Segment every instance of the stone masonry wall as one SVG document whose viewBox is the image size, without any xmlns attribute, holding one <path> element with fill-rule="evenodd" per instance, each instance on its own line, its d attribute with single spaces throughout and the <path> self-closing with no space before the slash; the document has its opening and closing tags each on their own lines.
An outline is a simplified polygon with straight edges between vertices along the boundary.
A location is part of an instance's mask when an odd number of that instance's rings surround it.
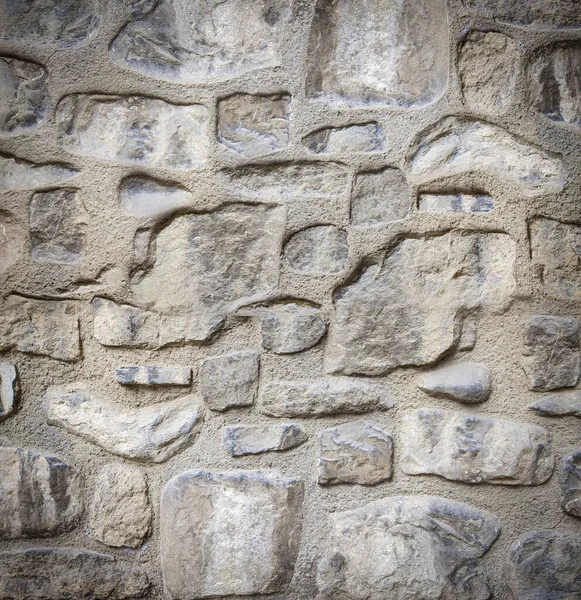
<svg viewBox="0 0 581 600">
<path fill-rule="evenodd" d="M 0 0 L 0 600 L 76 600 L 237 598 L 291 600 L 568 600 L 581 597 L 581 347 L 581 1 L 572 0 Z"/>
</svg>

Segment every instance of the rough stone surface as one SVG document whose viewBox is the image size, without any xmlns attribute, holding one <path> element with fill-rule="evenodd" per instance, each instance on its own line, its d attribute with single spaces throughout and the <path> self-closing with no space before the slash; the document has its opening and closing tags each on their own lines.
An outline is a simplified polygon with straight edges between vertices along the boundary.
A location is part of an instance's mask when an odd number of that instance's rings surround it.
<svg viewBox="0 0 581 600">
<path fill-rule="evenodd" d="M 559 600 L 571 600 L 581 595 L 581 537 L 578 533 L 549 530 L 524 533 L 511 546 L 508 573 L 508 581 L 516 600 L 538 600 L 542 599 Z"/>
<path fill-rule="evenodd" d="M 177 599 L 208 598 L 218 596 L 263 594 L 284 591 L 292 578 L 300 543 L 302 523 L 303 484 L 299 479 L 282 477 L 277 471 L 238 471 L 227 473 L 216 473 L 192 469 L 168 481 L 163 491 L 161 503 L 161 555 L 165 586 L 171 597 Z M 195 570 L 186 567 L 196 565 Z"/>
<path fill-rule="evenodd" d="M 13 214 L 7 211 L 0 210 L 0 273 L 7 271 L 23 257 L 26 238 L 26 233 L 23 226 Z"/>
<path fill-rule="evenodd" d="M 345 378 L 334 378 L 317 381 L 272 381 L 261 385 L 259 397 L 259 409 L 261 413 L 274 417 L 290 417 L 288 418 L 326 416 L 334 414 L 357 414 L 390 408 L 391 402 L 384 392 L 373 385 Z"/>
<path fill-rule="evenodd" d="M 218 104 L 218 141 L 227 148 L 246 158 L 254 158 L 268 155 L 274 152 L 285 149 L 290 144 L 291 96 L 283 94 L 266 96 L 256 96 L 244 94 L 237 94 L 222 100 Z"/>
<path fill-rule="evenodd" d="M 18 402 L 20 398 L 20 386 L 17 371 L 15 365 L 7 362 L 0 362 L 0 421 L 14 413 L 17 409 Z"/>
<path fill-rule="evenodd" d="M 307 95 L 321 97 L 330 102 L 358 106 L 384 104 L 417 109 L 436 101 L 446 90 L 448 83 L 449 53 L 446 3 L 440 0 L 405 0 L 397 3 L 387 0 L 366 0 L 362 3 L 351 0 L 318 0 L 311 28 L 308 52 L 309 69 L 306 82 Z"/>
<path fill-rule="evenodd" d="M 173 212 L 186 208 L 191 205 L 193 199 L 191 193 L 183 187 L 166 184 L 147 177 L 129 177 L 122 181 L 119 191 L 120 208 L 127 215 L 139 218 L 155 218 L 167 216 Z"/>
<path fill-rule="evenodd" d="M 494 201 L 491 196 L 482 194 L 478 195 L 468 194 L 420 194 L 418 206 L 420 212 L 447 213 L 482 213 L 491 211 L 494 207 Z"/>
<path fill-rule="evenodd" d="M 444 365 L 423 374 L 418 380 L 418 386 L 424 391 L 433 396 L 449 398 L 460 402 L 472 404 L 486 401 L 489 397 L 492 390 L 491 378 L 488 367 L 484 364 L 469 362 L 455 364 Z"/>
<path fill-rule="evenodd" d="M 546 391 L 564 387 L 575 387 L 581 375 L 581 361 L 580 334 L 578 321 L 573 317 L 562 317 L 542 315 L 534 315 L 528 322 L 525 339 L 523 367 L 529 379 L 531 390 Z"/>
<path fill-rule="evenodd" d="M 4 154 L 0 156 L 0 192 L 12 191 L 31 190 L 39 189 L 53 186 L 64 182 L 78 175 L 78 171 L 63 164 L 38 164 L 15 157 Z"/>
<path fill-rule="evenodd" d="M 155 4 L 153 11 L 144 16 L 139 14 L 123 28 L 110 47 L 110 53 L 113 60 L 121 66 L 135 71 L 140 74 L 167 81 L 191 84 L 226 80 L 255 70 L 279 65 L 281 60 L 279 46 L 281 36 L 290 24 L 291 16 L 291 3 L 287 0 L 197 0 L 193 2 L 180 0 L 167 0 Z"/>
<path fill-rule="evenodd" d="M 228 452 L 233 456 L 240 456 L 256 454 L 273 451 L 282 451 L 295 448 L 307 441 L 308 437 L 306 433 L 300 425 L 293 424 L 275 425 L 262 426 L 242 425 L 228 426 L 223 429 L 223 441 Z"/>
<path fill-rule="evenodd" d="M 324 430 L 319 435 L 318 480 L 319 484 L 328 484 L 351 483 L 365 485 L 373 485 L 390 478 L 392 474 L 393 442 L 391 436 L 372 424 L 361 421 L 356 421 L 336 427 Z"/>
<path fill-rule="evenodd" d="M 514 288 L 513 264 L 515 259 L 515 244 L 506 234 L 481 234 L 455 231 L 435 237 L 404 239 L 374 264 L 363 266 L 358 279 L 335 292 L 335 317 L 330 326 L 326 355 L 326 370 L 332 373 L 377 375 L 399 366 L 428 364 L 437 361 L 458 342 L 462 317 L 479 306 L 497 312 L 507 306 Z"/>
<path fill-rule="evenodd" d="M 142 569 L 119 562 L 112 556 L 70 548 L 39 548 L 12 552 L 0 552 L 0 597 L 6 600 L 65 600 L 124 600 L 130 598 L 141 598 L 147 592 L 149 585 L 147 575 Z"/>
<path fill-rule="evenodd" d="M 556 193 L 563 189 L 566 177 L 565 168 L 561 159 L 532 144 L 518 138 L 500 127 L 484 122 L 455 117 L 447 117 L 418 137 L 417 144 L 418 150 L 412 155 L 408 164 L 410 181 L 416 185 L 424 185 L 443 178 L 468 174 L 475 174 L 499 180 L 518 189 L 521 194 L 532 197 L 548 193 Z"/>
<path fill-rule="evenodd" d="M 575 416 L 581 418 L 581 392 L 575 391 L 567 391 L 554 393 L 547 396 L 530 406 L 530 409 L 544 416 L 554 417 L 563 416 Z"/>
<path fill-rule="evenodd" d="M 187 386 L 191 384 L 191 367 L 149 366 L 125 366 L 117 369 L 116 374 L 117 381 L 122 384 L 127 385 L 164 386 Z"/>
<path fill-rule="evenodd" d="M 253 404 L 257 395 L 260 360 L 260 353 L 252 351 L 241 351 L 220 356 L 216 356 L 205 359 L 201 364 L 199 374 L 199 392 L 210 409 L 216 411 L 224 411 L 230 408 L 248 406 Z"/>
<path fill-rule="evenodd" d="M 42 263 L 65 264 L 73 264 L 83 259 L 86 242 L 86 234 L 88 215 L 79 197 L 77 190 L 67 188 L 37 193 L 32 198 L 30 205 L 30 219 L 31 251 L 33 260 Z"/>
<path fill-rule="evenodd" d="M 581 517 L 581 450 L 576 450 L 563 457 L 560 463 L 559 475 L 562 495 L 561 505 L 564 511 L 576 517 Z"/>
<path fill-rule="evenodd" d="M 89 385 L 84 383 L 77 383 L 66 386 L 55 386 L 48 389 L 44 398 L 44 408 L 48 422 L 97 445 L 114 454 L 133 460 L 156 463 L 164 462 L 190 444 L 199 428 L 202 418 L 202 407 L 195 396 L 185 396 L 172 401 L 155 404 L 140 408 L 124 407 L 101 397 L 91 391 Z"/>
<path fill-rule="evenodd" d="M 59 143 L 64 150 L 74 155 L 90 157 L 119 164 L 125 164 L 179 170 L 201 169 L 205 166 L 208 149 L 208 127 L 210 116 L 208 109 L 200 104 L 176 105 L 154 98 L 142 96 L 131 96 L 72 94 L 62 99 L 58 104 L 56 117 Z"/>
<path fill-rule="evenodd" d="M 363 172 L 356 174 L 351 204 L 351 224 L 358 226 L 370 226 L 388 223 L 406 218 L 411 210 L 411 202 L 409 188 L 403 173 L 399 169 L 387 168 L 380 171 L 372 172 Z"/>
<path fill-rule="evenodd" d="M 365 124 L 334 128 L 332 127 L 320 129 L 304 137 L 302 142 L 310 151 L 316 154 L 340 154 L 356 152 L 361 153 L 373 153 L 386 151 L 386 140 L 382 127 L 377 123 L 373 122 Z"/>
<path fill-rule="evenodd" d="M 551 476 L 554 466 L 551 437 L 548 431 L 536 425 L 489 418 L 469 414 L 433 409 L 420 409 L 405 416 L 403 422 L 402 448 L 400 458 L 401 469 L 408 475 L 435 474 L 450 480 L 471 483 L 487 483 L 507 485 L 538 485 L 543 483 Z"/>
<path fill-rule="evenodd" d="M 0 539 L 11 539 L 45 537 L 69 531 L 77 525 L 83 513 L 83 502 L 81 481 L 75 470 L 57 458 L 50 456 L 46 457 L 24 449 L 0 447 Z"/>
<path fill-rule="evenodd" d="M 302 230 L 294 234 L 285 245 L 284 254 L 291 268 L 301 273 L 313 275 L 340 274 L 347 268 L 349 249 L 347 232 L 332 226 L 317 226 Z"/>
<path fill-rule="evenodd" d="M 397 600 L 488 600 L 491 595 L 486 574 L 478 562 L 499 535 L 500 523 L 496 517 L 466 504 L 438 497 L 418 496 L 396 496 L 374 502 L 353 510 L 335 513 L 330 516 L 330 530 L 318 572 L 319 600 L 366 600 L 384 598 Z"/>
<path fill-rule="evenodd" d="M 152 517 L 152 512 L 149 497 L 147 481 L 142 472 L 138 468 L 122 464 L 109 464 L 102 469 L 98 476 L 95 491 L 91 505 L 89 522 L 92 535 L 95 539 L 104 544 L 113 547 L 128 547 L 135 548 L 139 547 L 150 533 Z"/>
</svg>

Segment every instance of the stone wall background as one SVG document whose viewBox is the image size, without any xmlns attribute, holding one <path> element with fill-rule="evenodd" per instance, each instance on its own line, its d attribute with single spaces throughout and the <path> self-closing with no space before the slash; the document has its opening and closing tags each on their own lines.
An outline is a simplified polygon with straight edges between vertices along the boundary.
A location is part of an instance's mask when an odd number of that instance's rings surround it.
<svg viewBox="0 0 581 600">
<path fill-rule="evenodd" d="M 0 214 L 6 223 L 16 223 L 14 240 L 0 237 L 2 311 L 0 333 L 1 360 L 16 365 L 22 392 L 18 410 L 1 422 L 1 446 L 22 448 L 60 459 L 81 474 L 85 506 L 90 507 L 104 466 L 130 464 L 146 476 L 153 514 L 150 536 L 136 549 L 108 547 L 94 539 L 87 508 L 75 529 L 55 536 L 0 540 L 2 552 L 46 547 L 83 549 L 115 556 L 121 564 L 144 569 L 150 581 L 147 598 L 164 598 L 160 553 L 160 494 L 165 483 L 190 468 L 221 472 L 267 469 L 304 480 L 305 498 L 300 549 L 290 587 L 271 596 L 279 600 L 315 599 L 317 565 L 328 549 L 328 516 L 397 495 L 429 495 L 463 502 L 498 517 L 502 532 L 481 560 L 496 599 L 510 597 L 507 575 L 509 548 L 522 533 L 543 529 L 581 534 L 579 520 L 561 509 L 562 490 L 557 471 L 541 486 L 472 484 L 429 475 L 406 475 L 401 469 L 405 417 L 418 408 L 436 408 L 538 425 L 550 432 L 556 461 L 579 447 L 579 421 L 573 416 L 549 418 L 528 409 L 547 395 L 532 389 L 522 366 L 526 325 L 534 314 L 579 317 L 579 258 L 581 170 L 579 160 L 581 97 L 579 49 L 575 49 L 558 76 L 567 81 L 560 95 L 566 120 L 555 120 L 538 110 L 534 99 L 542 86 L 527 77 L 540 48 L 560 42 L 581 43 L 581 7 L 574 1 L 532 3 L 522 19 L 521 3 L 447 1 L 447 25 L 427 40 L 419 38 L 415 63 L 400 65 L 402 79 L 420 77 L 423 62 L 435 61 L 449 76 L 434 83 L 437 98 L 423 107 L 397 106 L 382 98 L 343 104 L 307 96 L 305 84 L 320 57 L 309 49 L 315 2 L 247 2 L 288 11 L 288 21 L 274 37 L 281 63 L 216 81 L 171 82 L 143 75 L 113 61 L 108 48 L 135 11 L 148 8 L 143 2 L 93 2 L 100 24 L 93 38 L 72 49 L 37 40 L 24 20 L 17 40 L 0 18 L 0 53 L 42 65 L 46 70 L 46 120 L 23 133 L 0 131 L 1 153 L 36 163 L 65 163 L 80 172 L 73 179 L 38 186 L 38 192 L 63 188 L 78 190 L 70 227 L 80 218 L 84 235 L 82 259 L 68 265 L 34 261 L 29 228 L 34 189 L 13 190 L 9 187 L 35 187 L 29 173 L 13 177 L 14 165 L 0 166 Z M 194 441 L 163 463 L 129 461 L 48 422 L 41 402 L 48 388 L 84 381 L 99 395 L 124 407 L 144 407 L 198 392 L 200 365 L 205 358 L 240 351 L 260 351 L 260 389 L 272 381 L 318 380 L 328 377 L 323 360 L 333 336 L 333 290 L 355 280 L 359 265 L 403 236 L 422 239 L 452 230 L 507 233 L 516 245 L 511 305 L 496 312 L 474 309 L 478 338 L 472 351 L 446 350 L 441 364 L 472 361 L 488 365 L 493 391 L 485 402 L 468 406 L 421 391 L 416 378 L 433 365 L 400 368 L 372 377 L 354 374 L 352 380 L 371 384 L 391 399 L 393 407 L 357 416 L 347 414 L 279 419 L 263 415 L 256 405 L 217 412 L 207 409 Z M 141 261 L 134 259 L 134 238 L 139 230 L 157 231 L 174 213 L 148 218 L 131 217 L 120 209 L 119 186 L 128 176 L 146 176 L 181 186 L 192 192 L 180 213 L 205 213 L 231 202 L 282 204 L 286 213 L 284 240 L 309 226 L 332 225 L 348 233 L 348 264 L 337 274 L 300 274 L 281 255 L 279 282 L 257 304 L 295 298 L 319 306 L 332 331 L 313 347 L 293 354 L 278 354 L 262 347 L 259 317 L 233 316 L 211 340 L 155 349 L 102 346 L 94 336 L 95 296 L 134 305 L 130 278 Z M 201 104 L 209 114 L 194 138 L 186 137 L 182 148 L 191 148 L 195 157 L 208 156 L 199 168 L 175 170 L 148 166 L 138 158 L 131 164 L 67 152 L 59 141 L 58 103 L 69 94 L 107 94 L 154 97 L 175 105 Z M 491 122 L 556 162 L 530 185 L 522 182 L 536 167 L 530 155 L 516 153 L 526 174 L 519 180 L 499 173 L 503 162 L 493 134 L 496 157 L 483 169 L 470 164 L 452 177 L 416 184 L 410 164 L 418 139 L 448 116 Z M 318 434 L 328 428 L 361 419 L 393 436 L 393 477 L 373 486 L 350 484 L 323 486 L 317 483 Z M 290 143 L 285 148 L 256 158 L 242 156 L 218 141 L 218 101 L 233 94 L 290 95 Z M 13 294 L 35 299 L 67 301 L 78 318 L 82 355 L 68 362 L 14 348 Z M 393 205 L 406 193 L 410 215 L 372 227 L 356 227 L 349 220 L 356 173 L 382 170 L 387 166 L 401 169 L 408 182 L 408 191 L 382 185 L 380 201 Z M 230 457 L 222 441 L 222 429 L 233 424 L 273 425 L 292 422 L 303 427 L 309 439 L 296 449 L 239 457 Z M 293 189 L 288 193 L 259 189 L 255 179 L 242 194 L 224 170 L 283 163 L 344 164 L 345 179 L 323 173 L 318 192 L 305 192 L 306 174 L 292 173 Z M 313 154 L 301 140 L 318 129 L 371 123 L 378 123 L 386 137 L 384 151 L 356 153 L 343 148 L 333 154 Z M 120 386 L 115 370 L 125 365 L 180 366 L 192 368 L 192 387 Z M 493 198 L 495 208 L 489 212 L 433 214 L 417 210 L 420 193 L 485 193 Z M 463 95 L 459 49 L 470 31 L 498 31 L 502 53 L 482 58 L 479 38 Z M 531 248 L 530 222 L 540 216 L 572 225 L 567 253 L 559 245 L 562 233 Z M 413 37 L 428 21 L 437 29 L 446 17 L 433 17 L 422 1 L 402 3 L 423 17 L 409 29 Z M 386 42 L 372 32 L 376 53 L 368 51 L 357 59 L 367 64 L 381 64 Z M 253 14 L 244 3 L 230 0 L 242 31 L 253 26 Z M 357 15 L 391 10 L 388 0 L 368 0 L 355 10 Z M 576 373 L 575 339 L 571 353 L 562 370 Z M 533 253 L 554 264 L 542 275 Z M 191 10 L 208 11 L 211 2 L 191 2 Z M 184 274 L 177 270 L 161 297 L 172 295 L 172 279 Z M 58 326 L 49 327 L 47 337 L 63 335 Z M 100 143 L 104 149 L 114 136 L 106 131 Z M 53 7 L 67 2 L 46 2 L 49 22 Z M 454 302 L 444 294 L 425 301 Z M 0 13 L 12 10 L 10 2 L 2 2 Z M 439 345 L 437 338 L 428 338 L 426 348 Z M 2 589 L 3 598 L 23 597 Z M 440 66 L 448 52 L 449 69 Z M 368 598 L 353 592 L 344 598 Z M 352 6 L 339 0 L 330 6 Z M 547 368 L 559 370 L 558 360 Z M 563 163 L 564 175 L 554 166 Z"/>
</svg>

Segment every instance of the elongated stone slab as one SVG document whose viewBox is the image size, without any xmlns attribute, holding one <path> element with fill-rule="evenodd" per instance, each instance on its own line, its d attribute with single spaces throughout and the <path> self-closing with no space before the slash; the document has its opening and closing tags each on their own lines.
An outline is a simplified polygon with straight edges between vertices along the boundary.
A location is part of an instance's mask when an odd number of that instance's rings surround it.
<svg viewBox="0 0 581 600">
<path fill-rule="evenodd" d="M 153 218 L 162 217 L 178 210 L 186 208 L 192 204 L 194 196 L 187 190 L 180 186 L 163 183 L 150 178 L 133 176 L 125 179 L 121 182 L 119 193 L 120 208 L 127 215 L 139 218 Z"/>
<path fill-rule="evenodd" d="M 346 414 L 358 414 L 378 410 L 385 410 L 391 407 L 391 400 L 377 386 L 345 378 L 333 378 L 324 380 L 304 381 L 272 381 L 261 385 L 258 404 L 260 412 L 269 416 L 278 417 L 314 417 L 345 413 Z"/>
<path fill-rule="evenodd" d="M 564 511 L 576 517 L 581 517 L 581 450 L 578 449 L 562 457 L 559 467 L 559 477 L 562 497 L 561 501 L 561 505 Z"/>
<path fill-rule="evenodd" d="M 421 194 L 419 198 L 418 206 L 419 212 L 446 213 L 485 213 L 494 209 L 494 201 L 492 197 L 487 195 L 459 194 Z"/>
<path fill-rule="evenodd" d="M 207 108 L 199 104 L 185 105 L 176 105 L 154 98 L 142 96 L 131 96 L 72 94 L 62 99 L 58 104 L 56 118 L 58 129 L 58 140 L 62 148 L 73 155 L 86 156 L 114 163 L 179 170 L 202 169 L 206 163 L 208 148 L 208 129 L 210 114 Z"/>
<path fill-rule="evenodd" d="M 298 479 L 284 477 L 275 471 L 236 471 L 228 473 L 217 473 L 193 469 L 175 477 L 167 483 L 162 493 L 160 522 L 161 534 L 161 558 L 165 586 L 172 599 L 189 600 L 220 596 L 264 594 L 284 591 L 292 578 L 300 542 L 302 523 L 303 483 Z M 195 569 L 183 568 L 183 565 L 196 565 Z"/>
<path fill-rule="evenodd" d="M 6 272 L 14 265 L 23 258 L 27 235 L 24 227 L 18 218 L 10 212 L 0 210 L 0 273 Z"/>
<path fill-rule="evenodd" d="M 44 409 L 49 424 L 54 425 L 97 445 L 112 453 L 132 460 L 155 463 L 162 463 L 179 452 L 192 441 L 198 430 L 202 420 L 202 409 L 199 402 L 195 396 L 185 396 L 169 402 L 164 402 L 139 408 L 123 407 L 106 399 L 91 391 L 87 383 L 76 383 L 66 386 L 57 386 L 49 388 L 44 397 Z"/>
<path fill-rule="evenodd" d="M 323 557 L 318 568 L 319 600 L 369 600 L 373 598 L 389 598 L 395 600 L 488 600 L 491 596 L 487 575 L 478 561 L 488 550 L 499 534 L 501 524 L 495 516 L 466 504 L 438 497 L 420 496 L 396 496 L 374 502 L 353 510 L 334 513 L 329 516 L 330 527 Z"/>
<path fill-rule="evenodd" d="M 119 562 L 112 556 L 71 548 L 39 548 L 12 552 L 0 552 L 0 597 L 9 600 L 23 599 L 32 600 L 104 600 L 121 600 L 143 597 L 149 588 L 148 576 L 142 569 Z"/>
<path fill-rule="evenodd" d="M 348 234 L 345 230 L 329 225 L 306 228 L 294 234 L 285 245 L 284 252 L 287 262 L 294 271 L 309 275 L 330 275 L 343 273 L 348 266 L 349 256 Z"/>
<path fill-rule="evenodd" d="M 490 372 L 484 364 L 469 362 L 441 366 L 420 376 L 418 380 L 418 386 L 424 391 L 431 395 L 444 397 L 470 404 L 483 402 L 487 400 L 492 390 Z"/>
<path fill-rule="evenodd" d="M 386 139 L 382 128 L 377 122 L 364 124 L 341 127 L 329 127 L 318 130 L 304 137 L 302 143 L 312 152 L 316 154 L 341 154 L 353 152 L 362 153 L 373 153 L 386 151 Z"/>
<path fill-rule="evenodd" d="M 125 366 L 117 369 L 116 372 L 117 381 L 122 384 L 127 385 L 166 386 L 187 386 L 191 384 L 191 367 L 151 366 Z"/>
<path fill-rule="evenodd" d="M 0 447 L 0 539 L 15 539 L 53 536 L 72 530 L 78 523 L 84 511 L 81 481 L 75 470 L 55 457 L 42 455 L 19 448 Z"/>
<path fill-rule="evenodd" d="M 242 425 L 228 426 L 223 429 L 223 442 L 228 452 L 233 456 L 242 456 L 274 451 L 282 451 L 295 448 L 307 441 L 308 437 L 306 433 L 300 425 L 292 424 L 284 425 L 274 425 L 262 426 Z"/>
<path fill-rule="evenodd" d="M 15 365 L 5 362 L 0 362 L 0 422 L 15 412 L 20 398 L 20 388 L 18 375 Z"/>
<path fill-rule="evenodd" d="M 561 416 L 575 416 L 581 418 L 581 392 L 577 391 L 566 391 L 564 392 L 557 392 L 544 397 L 544 398 L 530 406 L 531 410 L 543 415 L 552 417 Z"/>
<path fill-rule="evenodd" d="M 471 483 L 487 483 L 507 485 L 538 485 L 543 483 L 551 476 L 554 466 L 551 437 L 548 431 L 538 426 L 525 423 L 494 419 L 469 414 L 433 409 L 420 409 L 405 416 L 403 422 L 402 448 L 400 458 L 400 465 L 404 473 L 411 475 L 436 474 L 450 480 Z"/>
<path fill-rule="evenodd" d="M 38 164 L 18 158 L 14 156 L 0 155 L 0 191 L 10 191 L 33 190 L 53 186 L 64 182 L 78 175 L 80 172 L 63 164 Z"/>
</svg>

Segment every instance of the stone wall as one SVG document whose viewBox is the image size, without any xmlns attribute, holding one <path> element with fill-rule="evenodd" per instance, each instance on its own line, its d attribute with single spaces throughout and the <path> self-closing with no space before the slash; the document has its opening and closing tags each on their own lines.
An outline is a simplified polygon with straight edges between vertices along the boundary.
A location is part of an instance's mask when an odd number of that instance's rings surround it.
<svg viewBox="0 0 581 600">
<path fill-rule="evenodd" d="M 581 4 L 576 0 L 0 0 L 0 598 L 22 600 L 251 598 L 270 594 L 274 600 L 568 600 L 581 597 L 581 391 L 580 308 L 581 294 Z"/>
</svg>

